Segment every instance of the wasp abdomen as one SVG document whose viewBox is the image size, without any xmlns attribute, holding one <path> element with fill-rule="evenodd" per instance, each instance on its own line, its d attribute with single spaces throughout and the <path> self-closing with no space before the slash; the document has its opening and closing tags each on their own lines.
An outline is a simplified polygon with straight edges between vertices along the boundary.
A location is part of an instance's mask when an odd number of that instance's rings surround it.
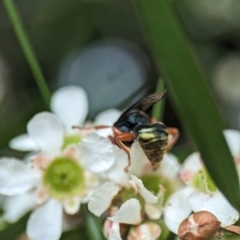
<svg viewBox="0 0 240 240">
<path fill-rule="evenodd" d="M 153 166 L 153 169 L 157 169 L 159 165 L 159 163 L 162 159 L 167 150 L 168 138 L 168 133 L 164 124 L 160 122 L 156 123 L 149 124 L 138 126 L 138 140 L 144 152 Z"/>
</svg>

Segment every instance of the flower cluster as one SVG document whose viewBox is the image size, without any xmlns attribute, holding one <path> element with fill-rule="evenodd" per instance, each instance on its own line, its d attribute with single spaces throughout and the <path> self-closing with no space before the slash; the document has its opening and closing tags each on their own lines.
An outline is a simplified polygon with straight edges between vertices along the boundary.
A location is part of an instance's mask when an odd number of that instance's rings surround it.
<svg viewBox="0 0 240 240">
<path fill-rule="evenodd" d="M 4 197 L 0 199 L 3 204 L 4 213 L 1 222 L 15 222 L 28 211 L 32 211 L 28 220 L 26 232 L 29 238 L 36 240 L 47 239 L 55 240 L 59 239 L 63 231 L 69 224 L 67 216 L 77 214 L 82 203 L 87 203 L 90 212 L 104 219 L 103 230 L 105 236 L 110 240 L 119 240 L 123 239 L 132 240 L 154 240 L 166 235 L 171 231 L 184 240 L 189 239 L 208 239 L 220 229 L 239 234 L 239 228 L 233 225 L 239 218 L 239 214 L 216 187 L 204 166 L 199 153 L 193 153 L 184 162 L 182 167 L 174 155 L 166 153 L 157 170 L 153 171 L 151 164 L 144 153 L 138 141 L 134 141 L 130 147 L 128 152 L 114 144 L 112 140 L 113 132 L 111 127 L 96 130 L 95 125 L 106 125 L 111 126 L 120 117 L 120 111 L 113 109 L 100 113 L 93 122 L 85 123 L 88 110 L 87 94 L 81 87 L 69 86 L 60 89 L 53 94 L 51 101 L 51 112 L 42 112 L 35 115 L 27 124 L 27 133 L 10 140 L 10 147 L 16 150 L 29 152 L 23 160 L 6 157 L 0 158 L 0 192 Z M 224 132 L 232 154 L 236 160 L 236 165 L 240 176 L 239 158 L 240 154 L 240 132 L 228 130 Z M 81 126 L 81 128 L 73 128 L 73 126 Z"/>
<path fill-rule="evenodd" d="M 30 238 L 35 240 L 42 239 L 59 239 L 61 235 L 63 225 L 66 221 L 64 213 L 73 215 L 78 212 L 81 204 L 87 202 L 92 192 L 100 183 L 99 177 L 85 168 L 93 168 L 90 162 L 86 165 L 84 161 L 80 158 L 80 150 L 78 145 L 82 138 L 89 132 L 71 129 L 73 125 L 83 125 L 88 112 L 88 102 L 86 93 L 81 87 L 69 86 L 58 90 L 53 95 L 51 102 L 51 108 L 53 112 L 44 112 L 36 114 L 27 124 L 27 133 L 14 138 L 10 143 L 10 147 L 17 150 L 26 151 L 31 151 L 23 161 L 15 158 L 3 157 L 0 161 L 0 194 L 7 196 L 3 202 L 4 213 L 3 218 L 8 222 L 14 222 L 29 210 L 33 210 L 27 224 L 27 233 Z M 120 113 L 116 110 L 110 110 L 97 116 L 96 121 L 105 124 L 111 124 L 116 120 Z"/>
</svg>

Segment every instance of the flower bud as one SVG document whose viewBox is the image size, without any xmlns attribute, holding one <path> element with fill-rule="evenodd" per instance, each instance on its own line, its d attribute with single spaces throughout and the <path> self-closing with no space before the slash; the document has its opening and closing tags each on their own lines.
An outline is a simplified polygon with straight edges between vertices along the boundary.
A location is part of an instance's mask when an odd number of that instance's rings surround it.
<svg viewBox="0 0 240 240">
<path fill-rule="evenodd" d="M 178 229 L 178 234 L 181 240 L 206 240 L 208 239 L 216 233 L 219 229 L 221 224 L 218 220 L 212 213 L 206 211 L 202 211 L 193 214 L 188 218 L 183 221 L 180 225 Z"/>
<path fill-rule="evenodd" d="M 161 229 L 160 226 L 155 223 L 151 222 L 148 222 L 131 228 L 129 234 L 127 238 L 127 240 L 135 240 L 152 239 L 158 239 L 161 233 Z"/>
</svg>

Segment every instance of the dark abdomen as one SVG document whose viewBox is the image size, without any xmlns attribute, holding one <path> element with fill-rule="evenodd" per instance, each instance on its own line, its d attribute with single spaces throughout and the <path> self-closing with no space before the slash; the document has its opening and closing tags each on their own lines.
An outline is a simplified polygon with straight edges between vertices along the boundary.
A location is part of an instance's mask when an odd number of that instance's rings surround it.
<svg viewBox="0 0 240 240">
<path fill-rule="evenodd" d="M 156 123 L 143 125 L 138 130 L 138 136 L 137 138 L 141 147 L 151 163 L 153 167 L 153 169 L 157 169 L 158 165 L 159 167 L 159 163 L 163 158 L 163 157 L 167 150 L 168 138 L 168 133 L 164 124 L 160 122 Z"/>
</svg>

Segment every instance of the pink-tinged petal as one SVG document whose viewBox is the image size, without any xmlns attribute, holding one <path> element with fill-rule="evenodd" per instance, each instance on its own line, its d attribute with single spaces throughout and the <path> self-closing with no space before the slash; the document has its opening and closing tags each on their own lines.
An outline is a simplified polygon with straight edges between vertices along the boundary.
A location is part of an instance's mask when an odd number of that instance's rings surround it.
<svg viewBox="0 0 240 240">
<path fill-rule="evenodd" d="M 110 230 L 108 240 L 122 240 L 120 233 L 120 228 L 119 223 L 114 222 L 112 225 L 112 226 Z"/>
<path fill-rule="evenodd" d="M 10 148 L 15 149 L 13 150 L 24 151 L 37 151 L 38 149 L 38 148 L 35 142 L 30 138 L 28 134 L 22 134 L 12 139 L 9 143 Z"/>
<path fill-rule="evenodd" d="M 41 185 L 37 187 L 35 194 L 35 202 L 40 205 L 44 203 L 49 197 L 48 190 L 42 185 Z"/>
<path fill-rule="evenodd" d="M 130 176 L 131 178 L 131 182 L 129 183 L 133 184 L 134 189 L 137 190 L 137 191 L 142 197 L 145 201 L 145 202 L 150 203 L 157 203 L 158 200 L 157 197 L 154 196 L 150 191 L 145 188 L 141 180 L 136 177 L 137 176 L 132 175 Z"/>
<path fill-rule="evenodd" d="M 211 195 L 206 193 L 200 192 L 195 192 L 193 193 L 189 196 L 187 200 L 192 210 L 192 211 L 197 212 L 202 210 L 204 205 L 205 201 L 211 198 Z"/>
<path fill-rule="evenodd" d="M 142 220 L 141 215 L 141 206 L 138 200 L 134 198 L 131 198 L 122 204 L 120 208 L 113 217 L 109 217 L 109 221 L 110 220 L 114 222 L 130 224 L 135 225 L 139 224 Z"/>
<path fill-rule="evenodd" d="M 29 219 L 27 223 L 27 234 L 29 238 L 36 240 L 41 240 L 46 239 L 53 240 L 57 240 L 60 238 L 62 231 L 62 219 L 63 215 L 62 210 L 62 206 L 60 202 L 52 199 L 32 212 Z"/>
<path fill-rule="evenodd" d="M 181 172 L 181 178 L 186 184 L 190 184 L 196 174 L 203 168 L 203 164 L 201 160 L 200 155 L 198 152 L 196 152 L 192 154 L 184 161 L 183 166 Z"/>
<path fill-rule="evenodd" d="M 28 123 L 27 126 L 27 130 L 29 135 L 36 143 L 41 151 L 54 154 L 59 152 L 63 144 L 64 136 L 64 130 L 62 124 L 56 115 L 53 114 L 48 112 L 37 113 Z"/>
<path fill-rule="evenodd" d="M 228 129 L 230 130 L 224 130 L 224 135 L 231 152 L 232 156 L 234 156 L 234 158 L 237 158 L 239 156 L 240 152 L 240 132 L 236 130 L 232 130 Z"/>
<path fill-rule="evenodd" d="M 34 169 L 37 169 L 42 171 L 46 170 L 47 166 L 48 166 L 52 159 L 49 155 L 39 154 L 34 156 L 33 156 L 31 160 L 31 163 L 30 163 Z"/>
<path fill-rule="evenodd" d="M 106 238 L 108 238 L 110 230 L 111 230 L 112 226 L 115 223 L 113 222 L 107 218 L 104 222 L 103 227 L 103 233 Z M 110 207 L 110 209 L 108 211 L 109 216 L 113 216 L 118 210 L 118 208 L 116 207 Z M 117 222 L 116 224 L 118 224 Z"/>
<path fill-rule="evenodd" d="M 151 222 L 149 222 L 140 225 L 136 227 L 133 227 L 131 228 L 127 238 L 127 240 L 157 240 L 161 233 L 161 229 L 160 226 L 155 223 Z"/>
<path fill-rule="evenodd" d="M 80 155 L 81 159 L 80 160 L 83 166 L 90 171 L 96 173 L 102 172 L 107 170 L 111 168 L 113 165 L 115 161 L 115 157 L 113 147 L 113 145 L 109 139 L 102 137 L 95 133 L 91 133 L 84 137 L 80 143 Z"/>
<path fill-rule="evenodd" d="M 166 204 L 164 211 L 164 221 L 166 225 L 170 230 L 171 231 L 176 234 L 178 233 L 178 228 L 181 222 L 187 217 L 188 217 L 191 212 L 191 208 L 188 204 L 187 199 L 192 192 L 194 192 L 193 188 L 186 187 L 173 193 L 169 198 Z"/>
<path fill-rule="evenodd" d="M 107 182 L 99 188 L 94 191 L 90 198 L 90 200 L 88 204 L 88 208 L 90 212 L 91 212 L 97 216 L 99 216 L 110 207 L 112 200 L 117 194 L 119 192 L 120 188 L 118 185 L 113 182 Z"/>
<path fill-rule="evenodd" d="M 160 166 L 157 171 L 160 175 L 164 176 L 169 179 L 173 179 L 177 177 L 179 174 L 181 167 L 180 163 L 179 163 L 177 158 L 172 154 L 165 154 L 162 161 L 160 162 Z"/>
<path fill-rule="evenodd" d="M 63 150 L 62 156 L 64 156 L 73 160 L 78 160 L 79 158 L 79 153 L 78 149 L 76 145 L 68 145 L 64 151 Z"/>
<path fill-rule="evenodd" d="M 58 89 L 55 93 L 54 91 L 54 93 L 51 100 L 51 108 L 54 113 L 59 117 L 64 125 L 66 130 L 71 132 L 72 130 L 72 126 L 75 125 L 83 125 L 85 119 L 88 113 L 88 101 L 87 94 L 84 89 L 78 86 L 69 86 Z"/>
<path fill-rule="evenodd" d="M 114 165 L 108 170 L 105 173 L 108 179 L 122 186 L 124 186 L 128 185 L 129 175 L 125 170 L 129 163 L 128 156 L 125 151 L 116 146 L 113 145 L 114 155 L 115 153 L 115 160 L 116 158 Z"/>
<path fill-rule="evenodd" d="M 12 223 L 17 221 L 25 214 L 29 211 L 33 209 L 35 205 L 33 193 L 31 193 L 27 192 L 16 196 L 11 197 L 7 197 L 4 202 L 3 205 L 4 214 L 3 217 L 7 222 Z"/>
<path fill-rule="evenodd" d="M 0 194 L 5 194 L 3 195 L 11 196 L 24 193 L 25 192 L 31 189 L 35 186 L 36 186 L 38 180 L 35 172 L 22 162 L 20 160 L 13 158 L 9 158 L 5 157 L 0 159 Z"/>
<path fill-rule="evenodd" d="M 74 198 L 67 199 L 63 201 L 63 205 L 64 209 L 67 214 L 71 214 L 71 215 L 75 214 L 79 211 L 81 203 L 81 198 L 79 197 L 72 197 Z"/>
<path fill-rule="evenodd" d="M 129 171 L 130 173 L 139 177 L 143 175 L 145 173 L 153 171 L 151 165 L 149 161 L 139 144 L 138 141 L 135 141 L 132 145 L 130 150 L 130 154 L 131 164 L 129 168 Z"/>
<path fill-rule="evenodd" d="M 205 210 L 210 212 L 216 216 L 221 223 L 221 227 L 226 227 L 231 225 L 235 223 L 239 218 L 239 214 L 230 204 L 223 194 L 219 192 L 213 194 L 213 196 L 204 203 L 204 206 L 202 210 Z"/>
</svg>

